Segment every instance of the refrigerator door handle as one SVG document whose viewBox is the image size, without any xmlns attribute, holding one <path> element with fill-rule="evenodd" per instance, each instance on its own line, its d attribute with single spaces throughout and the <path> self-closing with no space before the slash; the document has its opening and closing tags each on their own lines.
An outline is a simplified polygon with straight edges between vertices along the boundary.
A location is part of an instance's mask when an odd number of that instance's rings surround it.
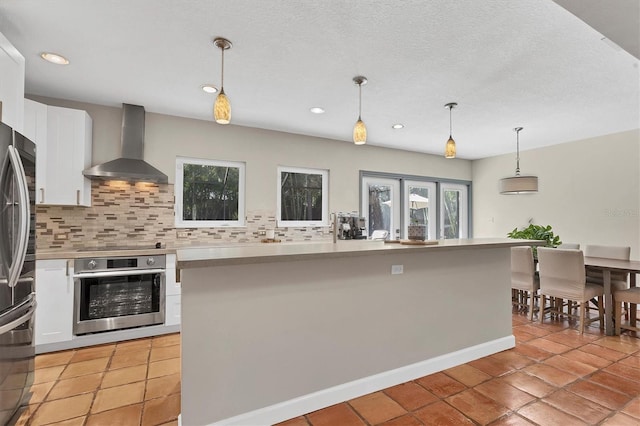
<svg viewBox="0 0 640 426">
<path fill-rule="evenodd" d="M 13 262 L 9 270 L 8 283 L 9 287 L 14 287 L 18 284 L 18 279 L 22 270 L 26 254 L 28 242 L 30 226 L 29 219 L 29 197 L 26 177 L 18 151 L 13 146 L 9 146 L 8 150 L 10 162 L 14 171 L 15 178 L 18 188 L 18 205 L 19 209 L 18 222 L 18 237 L 16 246 L 13 255 Z"/>
<path fill-rule="evenodd" d="M 31 293 L 23 302 L 15 306 L 0 316 L 0 335 L 1 335 L 11 330 L 30 319 L 33 315 L 36 308 L 35 293 Z M 6 318 L 15 317 L 17 313 L 19 317 L 4 323 L 3 319 Z M 22 310 L 26 313 L 21 314 Z"/>
</svg>

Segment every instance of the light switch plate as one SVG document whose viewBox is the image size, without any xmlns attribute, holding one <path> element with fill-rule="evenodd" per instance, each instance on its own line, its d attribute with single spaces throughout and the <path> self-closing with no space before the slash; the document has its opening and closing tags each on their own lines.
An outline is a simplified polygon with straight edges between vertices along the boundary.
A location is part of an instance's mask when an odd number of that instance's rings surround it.
<svg viewBox="0 0 640 426">
<path fill-rule="evenodd" d="M 392 265 L 391 270 L 391 274 L 403 274 L 403 265 Z"/>
</svg>

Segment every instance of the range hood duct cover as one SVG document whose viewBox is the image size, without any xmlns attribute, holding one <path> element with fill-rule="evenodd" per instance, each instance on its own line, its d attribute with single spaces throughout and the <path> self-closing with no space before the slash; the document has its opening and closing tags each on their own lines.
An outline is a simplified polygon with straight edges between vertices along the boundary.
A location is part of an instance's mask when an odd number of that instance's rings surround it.
<svg viewBox="0 0 640 426">
<path fill-rule="evenodd" d="M 162 172 L 143 160 L 145 116 L 145 111 L 143 106 L 123 104 L 122 137 L 121 144 L 121 158 L 97 165 L 83 171 L 84 176 L 93 179 L 154 182 L 164 184 L 168 183 L 168 177 Z"/>
</svg>

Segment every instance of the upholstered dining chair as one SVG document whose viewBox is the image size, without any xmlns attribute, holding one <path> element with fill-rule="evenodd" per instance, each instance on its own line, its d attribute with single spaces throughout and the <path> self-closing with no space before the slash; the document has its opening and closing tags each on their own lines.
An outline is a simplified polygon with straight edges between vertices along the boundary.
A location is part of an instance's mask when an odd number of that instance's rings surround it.
<svg viewBox="0 0 640 426">
<path fill-rule="evenodd" d="M 624 324 L 621 318 L 622 312 L 622 304 L 640 304 L 640 287 L 633 287 L 623 290 L 617 290 L 613 292 L 613 303 L 615 307 L 615 334 L 619 336 L 621 329 L 626 329 L 640 332 L 640 327 L 637 326 L 637 321 L 634 323 Z"/>
<path fill-rule="evenodd" d="M 585 245 L 584 255 L 587 257 L 593 257 L 623 260 L 629 260 L 631 248 L 627 246 Z M 628 273 L 611 271 L 611 289 L 612 295 L 615 291 L 628 289 Z M 586 276 L 587 282 L 597 284 L 603 286 L 604 282 L 602 270 L 586 267 Z M 625 302 L 625 311 L 628 312 L 628 307 Z"/>
<path fill-rule="evenodd" d="M 579 250 L 567 250 L 539 247 L 538 256 L 540 280 L 540 323 L 543 322 L 547 297 L 565 299 L 579 303 L 579 328 L 580 334 L 584 333 L 585 324 L 600 320 L 600 329 L 604 328 L 603 296 L 604 292 L 603 287 L 586 281 L 584 258 L 583 252 Z M 599 297 L 599 316 L 590 320 L 585 319 L 587 302 L 594 297 Z M 560 306 L 560 310 L 549 309 L 558 315 L 563 315 L 576 318 L 574 314 L 563 313 Z"/>
<path fill-rule="evenodd" d="M 536 275 L 532 248 L 528 246 L 511 247 L 511 285 L 513 293 L 512 304 L 515 306 L 528 309 L 529 313 L 529 318 L 532 322 L 536 296 L 539 289 L 539 279 Z"/>
<path fill-rule="evenodd" d="M 572 249 L 579 250 L 580 248 L 580 244 L 578 243 L 562 243 L 556 248 L 563 249 Z"/>
<path fill-rule="evenodd" d="M 593 257 L 623 260 L 629 260 L 631 248 L 628 246 L 615 246 L 593 245 L 585 245 L 584 256 L 589 257 Z M 628 273 L 612 271 L 611 274 L 611 289 L 612 293 L 617 290 L 625 290 L 628 286 Z M 603 274 L 602 270 L 586 267 L 586 276 L 587 282 L 603 285 Z"/>
</svg>

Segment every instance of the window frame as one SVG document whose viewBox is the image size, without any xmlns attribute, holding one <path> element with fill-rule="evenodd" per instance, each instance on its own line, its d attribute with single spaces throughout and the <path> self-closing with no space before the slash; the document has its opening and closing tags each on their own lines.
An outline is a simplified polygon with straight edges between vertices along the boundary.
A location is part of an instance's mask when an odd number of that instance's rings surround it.
<svg viewBox="0 0 640 426">
<path fill-rule="evenodd" d="M 310 227 L 329 226 L 329 169 L 306 168 L 283 166 L 278 166 L 277 171 L 276 223 L 278 227 Z M 322 176 L 322 218 L 318 221 L 299 221 L 283 220 L 281 207 L 282 197 L 282 172 L 312 174 Z"/>
<path fill-rule="evenodd" d="M 214 160 L 176 156 L 176 169 L 174 189 L 175 200 L 174 204 L 175 224 L 175 228 L 207 228 L 230 227 L 244 227 L 246 214 L 245 209 L 245 202 L 246 190 L 245 186 L 246 178 L 246 163 L 242 162 L 222 160 Z M 239 169 L 238 184 L 238 220 L 193 220 L 187 221 L 183 220 L 184 164 L 199 165 L 221 167 L 230 167 Z"/>
</svg>

